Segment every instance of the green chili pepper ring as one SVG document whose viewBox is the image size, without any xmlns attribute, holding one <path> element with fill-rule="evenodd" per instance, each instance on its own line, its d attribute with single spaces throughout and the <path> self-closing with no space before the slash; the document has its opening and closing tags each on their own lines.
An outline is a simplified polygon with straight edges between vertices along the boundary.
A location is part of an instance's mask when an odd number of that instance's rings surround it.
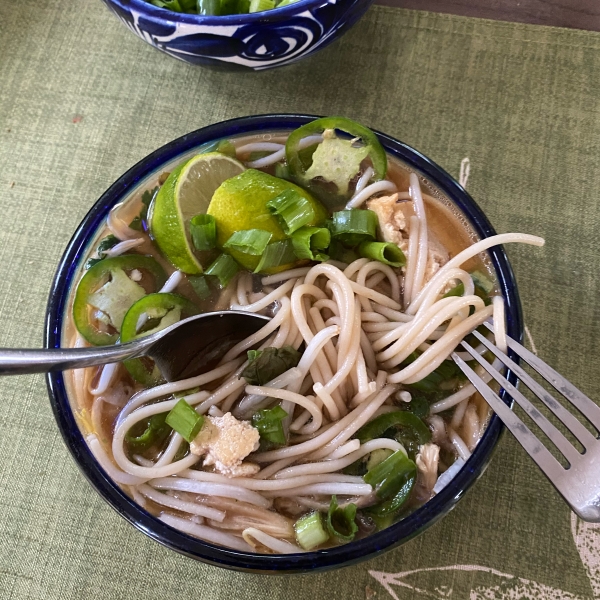
<svg viewBox="0 0 600 600">
<path fill-rule="evenodd" d="M 328 129 L 340 130 L 354 138 L 360 138 L 369 151 L 368 156 L 371 160 L 374 172 L 373 179 L 378 180 L 384 179 L 387 171 L 387 157 L 384 149 L 377 137 L 371 130 L 349 119 L 342 117 L 327 117 L 318 119 L 300 127 L 291 133 L 286 143 L 286 158 L 292 179 L 303 185 L 307 185 L 306 176 L 306 169 L 300 157 L 300 141 L 309 136 L 319 134 Z"/>
<path fill-rule="evenodd" d="M 154 293 L 146 296 L 134 303 L 125 316 L 121 331 L 121 342 L 124 343 L 149 334 L 150 332 L 137 333 L 137 325 L 140 317 L 150 311 L 157 309 L 166 313 L 174 309 L 181 309 L 181 319 L 198 314 L 198 310 L 192 302 L 181 296 L 169 293 Z M 156 366 L 148 367 L 150 359 L 131 359 L 124 362 L 127 369 L 136 380 L 146 385 L 154 385 L 160 381 L 161 375 Z"/>
<path fill-rule="evenodd" d="M 104 280 L 112 270 L 119 269 L 126 271 L 137 269 L 145 271 L 153 277 L 153 289 L 159 289 L 164 284 L 167 278 L 164 270 L 157 261 L 148 256 L 138 255 L 123 255 L 115 257 L 106 258 L 89 268 L 78 284 L 73 305 L 73 317 L 77 329 L 84 338 L 95 346 L 115 344 L 118 338 L 118 333 L 113 334 L 101 331 L 92 325 L 89 314 L 89 299 L 103 284 Z"/>
</svg>

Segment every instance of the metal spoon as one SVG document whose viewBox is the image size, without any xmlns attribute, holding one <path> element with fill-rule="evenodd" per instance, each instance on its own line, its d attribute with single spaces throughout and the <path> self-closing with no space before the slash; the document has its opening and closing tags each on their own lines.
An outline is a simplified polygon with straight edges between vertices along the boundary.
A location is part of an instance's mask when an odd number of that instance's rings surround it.
<svg viewBox="0 0 600 600">
<path fill-rule="evenodd" d="M 27 349 L 0 349 L 0 375 L 32 374 L 101 365 L 146 356 L 153 359 L 167 381 L 173 381 L 193 376 L 212 367 L 231 348 L 240 341 L 255 333 L 269 321 L 269 317 L 243 311 L 221 311 L 206 313 L 188 318 L 155 333 L 124 344 L 111 346 L 87 348 Z"/>
</svg>

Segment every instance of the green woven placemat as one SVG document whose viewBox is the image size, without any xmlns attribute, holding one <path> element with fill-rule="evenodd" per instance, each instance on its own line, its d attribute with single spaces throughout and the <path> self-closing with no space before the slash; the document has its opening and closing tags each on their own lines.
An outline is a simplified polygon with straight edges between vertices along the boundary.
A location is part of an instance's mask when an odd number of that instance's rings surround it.
<svg viewBox="0 0 600 600">
<path fill-rule="evenodd" d="M 375 7 L 342 41 L 294 67 L 257 74 L 223 74 L 195 68 L 161 54 L 131 35 L 98 1 L 70 0 L 0 2 L 0 346 L 40 346 L 45 304 L 55 266 L 74 229 L 98 196 L 125 170 L 155 148 L 188 131 L 230 117 L 274 111 L 343 114 L 380 129 L 418 148 L 456 176 L 462 157 L 471 158 L 469 189 L 499 231 L 524 231 L 546 236 L 546 248 L 512 247 L 508 249 L 517 274 L 527 322 L 539 353 L 593 397 L 600 398 L 598 366 L 600 330 L 598 260 L 600 157 L 600 35 Z M 0 385 L 0 598 L 5 599 L 272 599 L 296 600 L 448 598 L 600 598 L 600 530 L 577 521 L 509 435 L 504 437 L 486 474 L 451 514 L 409 544 L 357 566 L 321 575 L 270 577 L 234 573 L 197 563 L 158 546 L 117 516 L 86 483 L 68 454 L 52 418 L 42 376 L 1 379 Z"/>
</svg>

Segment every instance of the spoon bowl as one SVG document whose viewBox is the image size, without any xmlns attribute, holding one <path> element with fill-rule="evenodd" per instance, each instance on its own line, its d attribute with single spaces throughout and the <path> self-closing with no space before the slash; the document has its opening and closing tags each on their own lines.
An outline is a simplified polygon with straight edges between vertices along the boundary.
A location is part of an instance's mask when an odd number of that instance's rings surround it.
<svg viewBox="0 0 600 600">
<path fill-rule="evenodd" d="M 220 311 L 205 313 L 188 318 L 152 334 L 126 343 L 103 347 L 63 349 L 0 349 L 0 375 L 32 374 L 101 365 L 146 356 L 154 360 L 165 379 L 169 382 L 196 375 L 215 366 L 225 353 L 237 343 L 261 329 L 270 319 L 264 316 L 244 311 Z"/>
</svg>

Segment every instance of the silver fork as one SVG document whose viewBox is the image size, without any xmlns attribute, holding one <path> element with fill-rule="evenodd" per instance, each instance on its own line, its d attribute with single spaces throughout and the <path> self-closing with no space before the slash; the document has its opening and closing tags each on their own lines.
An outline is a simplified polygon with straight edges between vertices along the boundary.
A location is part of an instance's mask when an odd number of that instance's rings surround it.
<svg viewBox="0 0 600 600">
<path fill-rule="evenodd" d="M 575 513 L 585 521 L 600 522 L 600 440 L 592 433 L 548 392 L 511 359 L 484 336 L 477 332 L 473 332 L 476 338 L 490 351 L 549 408 L 581 444 L 584 449 L 583 454 L 522 394 L 497 370 L 466 342 L 462 342 L 463 347 L 504 389 L 523 409 L 552 442 L 567 461 L 568 467 L 564 467 L 522 421 L 455 351 L 451 356 L 473 385 L 540 468 Z M 563 377 L 516 341 L 507 337 L 507 346 L 547 381 L 569 402 L 600 432 L 600 407 Z M 487 327 L 492 330 L 491 326 L 486 322 Z"/>
</svg>

